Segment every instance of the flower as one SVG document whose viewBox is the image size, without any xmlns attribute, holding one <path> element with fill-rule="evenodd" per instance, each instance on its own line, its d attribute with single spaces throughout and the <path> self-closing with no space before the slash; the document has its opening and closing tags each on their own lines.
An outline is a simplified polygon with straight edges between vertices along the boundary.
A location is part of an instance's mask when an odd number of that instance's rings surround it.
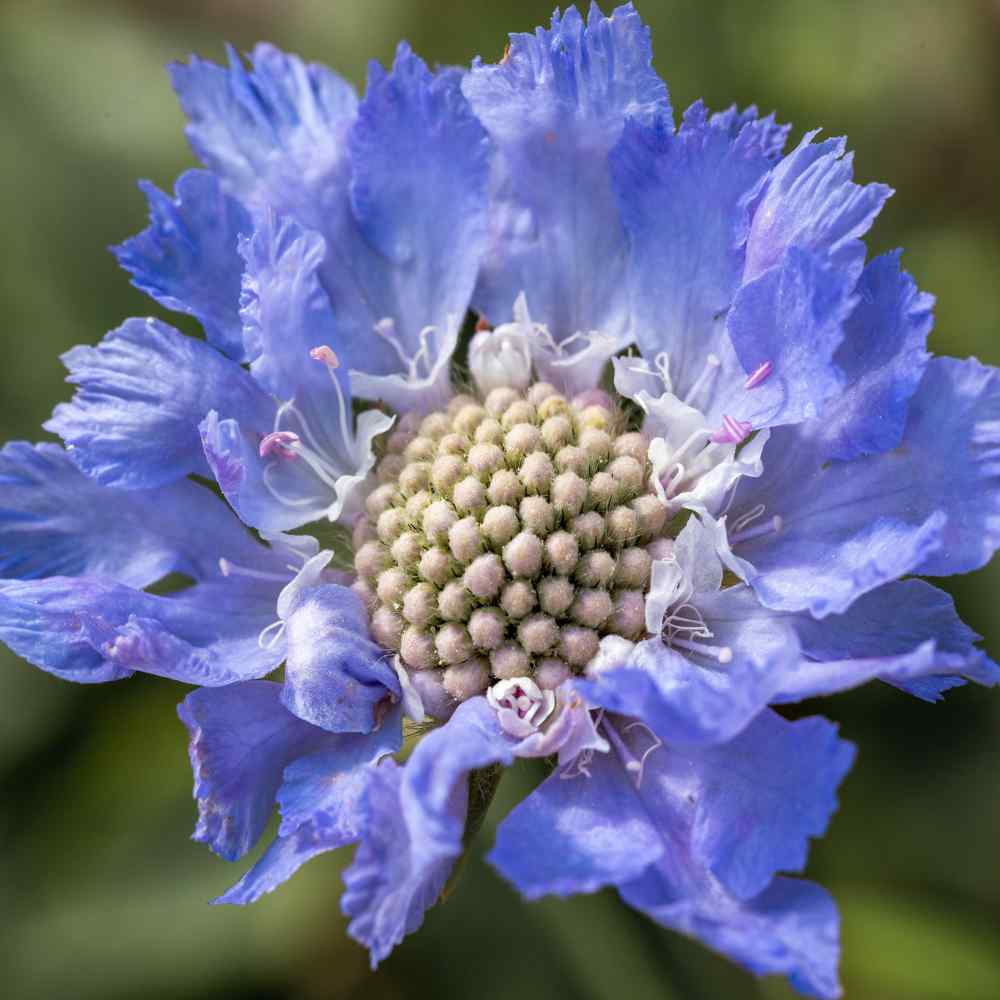
<svg viewBox="0 0 1000 1000">
<path fill-rule="evenodd" d="M 218 902 L 247 903 L 274 889 L 317 853 L 356 843 L 342 904 L 352 934 L 381 962 L 441 895 L 507 767 L 518 757 L 548 758 L 552 773 L 501 823 L 489 861 L 529 899 L 611 887 L 655 921 L 694 936 L 758 974 L 783 974 L 805 995 L 837 997 L 838 913 L 824 889 L 800 879 L 810 838 L 824 833 L 855 751 L 822 717 L 788 721 L 775 707 L 878 679 L 931 702 L 957 684 L 1000 680 L 946 595 L 921 579 L 982 567 L 1000 542 L 1000 378 L 992 368 L 926 353 L 932 304 L 890 254 L 867 261 L 863 239 L 890 190 L 854 184 L 843 141 L 807 136 L 786 154 L 787 128 L 751 109 L 711 114 L 697 102 L 675 127 L 666 87 L 652 69 L 648 34 L 630 4 L 611 13 L 566 11 L 533 35 L 515 35 L 501 63 L 432 72 L 403 44 L 390 71 L 373 64 L 363 100 L 335 74 L 263 46 L 223 68 L 195 59 L 172 70 L 194 148 L 207 168 L 182 175 L 173 198 L 150 187 L 151 226 L 115 251 L 141 290 L 202 323 L 204 342 L 141 318 L 63 357 L 78 391 L 46 424 L 66 445 L 11 443 L 0 454 L 0 638 L 34 665 L 65 679 L 94 684 L 149 672 L 195 685 L 178 710 L 188 730 L 198 812 L 195 838 L 229 861 L 249 852 L 278 804 L 279 833 L 260 859 Z M 416 745 L 401 765 L 404 722 Z"/>
</svg>

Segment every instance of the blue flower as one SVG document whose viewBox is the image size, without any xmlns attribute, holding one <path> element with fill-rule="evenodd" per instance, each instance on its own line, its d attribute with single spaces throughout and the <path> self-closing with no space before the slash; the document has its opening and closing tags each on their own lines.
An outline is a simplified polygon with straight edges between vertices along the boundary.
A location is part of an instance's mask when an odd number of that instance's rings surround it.
<svg viewBox="0 0 1000 1000">
<path fill-rule="evenodd" d="M 811 838 L 825 833 L 855 749 L 822 717 L 786 720 L 779 706 L 879 680 L 931 702 L 965 681 L 995 685 L 1000 675 L 943 592 L 921 579 L 978 569 L 1000 544 L 1000 375 L 978 363 L 928 355 L 932 303 L 890 254 L 867 261 L 864 239 L 890 189 L 855 183 L 843 140 L 807 136 L 786 154 L 787 127 L 749 110 L 688 108 L 677 128 L 640 19 L 629 4 L 607 16 L 570 9 L 533 35 L 514 35 L 501 63 L 432 71 L 403 44 L 390 71 L 373 63 L 363 99 L 334 73 L 263 46 L 223 67 L 193 59 L 171 71 L 203 169 L 183 174 L 172 197 L 149 186 L 150 227 L 115 250 L 136 285 L 164 307 L 197 317 L 206 339 L 190 339 L 157 319 L 130 319 L 97 345 L 64 355 L 76 393 L 46 424 L 66 445 L 9 443 L 0 456 L 0 639 L 36 666 L 65 679 L 94 684 L 148 672 L 195 685 L 178 710 L 189 732 L 200 840 L 229 861 L 248 853 L 278 805 L 279 833 L 258 861 L 217 903 L 248 903 L 273 890 L 314 855 L 356 843 L 342 902 L 351 933 L 380 963 L 443 894 L 507 766 L 523 756 L 548 760 L 551 773 L 500 825 L 489 862 L 529 899 L 612 888 L 656 922 L 694 936 L 758 974 L 782 974 L 806 996 L 839 996 L 837 908 L 824 890 L 801 879 Z"/>
</svg>

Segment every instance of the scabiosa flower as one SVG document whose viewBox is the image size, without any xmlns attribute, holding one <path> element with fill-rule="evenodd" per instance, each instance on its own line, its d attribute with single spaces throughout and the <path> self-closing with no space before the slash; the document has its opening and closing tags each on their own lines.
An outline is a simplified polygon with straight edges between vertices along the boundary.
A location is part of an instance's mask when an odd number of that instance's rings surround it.
<svg viewBox="0 0 1000 1000">
<path fill-rule="evenodd" d="M 675 129 L 666 87 L 652 69 L 647 31 L 629 4 L 607 16 L 570 9 L 533 35 L 514 35 L 500 64 L 431 71 L 403 44 L 390 71 L 373 64 L 363 100 L 338 76 L 263 45 L 224 68 L 195 59 L 171 69 L 194 148 L 209 170 L 184 173 L 172 198 L 148 186 L 151 226 L 115 250 L 136 284 L 162 305 L 197 317 L 206 339 L 192 340 L 156 319 L 136 320 L 64 358 L 77 392 L 46 424 L 66 445 L 10 443 L 0 457 L 0 638 L 40 669 L 83 684 L 123 679 L 140 670 L 196 685 L 178 709 L 189 734 L 200 840 L 231 861 L 255 846 L 276 803 L 282 822 L 267 852 L 218 902 L 252 903 L 317 854 L 356 843 L 342 907 L 375 965 L 418 925 L 447 884 L 506 767 L 519 757 L 547 758 L 552 772 L 501 824 L 489 861 L 529 899 L 613 888 L 655 921 L 694 936 L 758 974 L 783 974 L 806 996 L 837 997 L 838 916 L 824 889 L 785 874 L 804 868 L 809 838 L 824 833 L 855 751 L 819 716 L 789 722 L 773 707 L 879 679 L 929 701 L 966 680 L 995 685 L 1000 677 L 944 593 L 920 579 L 980 568 L 1000 543 L 1000 377 L 991 368 L 926 353 L 932 305 L 891 254 L 867 261 L 863 238 L 890 190 L 855 184 L 843 141 L 807 135 L 786 154 L 787 128 L 751 109 L 712 114 L 696 102 Z M 414 745 L 401 764 L 404 723 Z"/>
</svg>

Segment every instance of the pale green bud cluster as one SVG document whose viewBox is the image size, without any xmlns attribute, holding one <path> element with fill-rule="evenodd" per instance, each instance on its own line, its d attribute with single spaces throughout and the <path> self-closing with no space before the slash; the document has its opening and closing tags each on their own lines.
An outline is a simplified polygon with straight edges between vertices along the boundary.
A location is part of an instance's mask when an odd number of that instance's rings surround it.
<svg viewBox="0 0 1000 1000">
<path fill-rule="evenodd" d="M 597 651 L 601 635 L 616 634 L 635 641 L 644 635 L 644 603 L 653 559 L 647 547 L 663 536 L 667 513 L 651 488 L 646 439 L 639 433 L 623 431 L 623 419 L 608 397 L 596 390 L 569 401 L 547 383 L 536 383 L 523 392 L 504 387 L 492 390 L 483 402 L 465 394 L 452 400 L 447 409 L 419 419 L 404 414 L 376 471 L 380 484 L 370 495 L 355 531 L 357 583 L 353 586 L 370 610 L 373 637 L 415 670 L 438 671 L 443 689 L 459 702 L 483 691 L 493 680 L 532 675 L 542 688 L 551 688 L 585 667 Z"/>
</svg>

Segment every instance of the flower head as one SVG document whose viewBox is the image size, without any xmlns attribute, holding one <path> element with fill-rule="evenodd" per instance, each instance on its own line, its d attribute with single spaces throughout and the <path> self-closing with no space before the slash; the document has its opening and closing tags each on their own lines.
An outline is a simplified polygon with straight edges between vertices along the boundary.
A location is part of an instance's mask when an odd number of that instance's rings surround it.
<svg viewBox="0 0 1000 1000">
<path fill-rule="evenodd" d="M 77 393 L 46 424 L 66 445 L 10 443 L 0 455 L 0 638 L 35 665 L 65 679 L 94 684 L 148 672 L 196 685 L 178 709 L 188 730 L 199 817 L 194 836 L 231 861 L 252 848 L 278 804 L 279 833 L 262 857 L 218 902 L 252 903 L 318 853 L 357 843 L 342 902 L 351 933 L 379 963 L 437 900 L 484 815 L 503 769 L 519 757 L 549 758 L 551 775 L 501 823 L 489 861 L 529 899 L 616 887 L 623 899 L 659 923 L 696 937 L 758 974 L 783 974 L 806 996 L 837 997 L 837 909 L 823 889 L 799 879 L 811 837 L 824 833 L 855 752 L 822 717 L 786 721 L 773 707 L 879 679 L 929 701 L 966 680 L 995 685 L 1000 677 L 942 592 L 920 579 L 982 567 L 1000 543 L 1000 374 L 977 363 L 927 355 L 931 303 L 891 254 L 867 261 L 863 239 L 890 190 L 854 184 L 843 141 L 806 137 L 786 154 L 787 128 L 751 109 L 711 114 L 697 102 L 675 127 L 666 87 L 652 69 L 648 33 L 629 4 L 606 16 L 569 9 L 533 35 L 514 35 L 502 62 L 433 72 L 403 44 L 390 71 L 373 66 L 364 98 L 333 73 L 262 46 L 222 67 L 196 60 L 171 68 L 194 148 L 208 169 L 183 174 L 173 199 L 149 187 L 151 227 L 116 250 L 135 283 L 164 306 L 198 317 L 207 339 L 189 339 L 159 320 L 130 320 L 95 347 L 77 347 L 64 357 Z M 173 573 L 190 582 L 165 596 L 149 589 Z M 417 743 L 401 766 L 404 716 Z"/>
</svg>

